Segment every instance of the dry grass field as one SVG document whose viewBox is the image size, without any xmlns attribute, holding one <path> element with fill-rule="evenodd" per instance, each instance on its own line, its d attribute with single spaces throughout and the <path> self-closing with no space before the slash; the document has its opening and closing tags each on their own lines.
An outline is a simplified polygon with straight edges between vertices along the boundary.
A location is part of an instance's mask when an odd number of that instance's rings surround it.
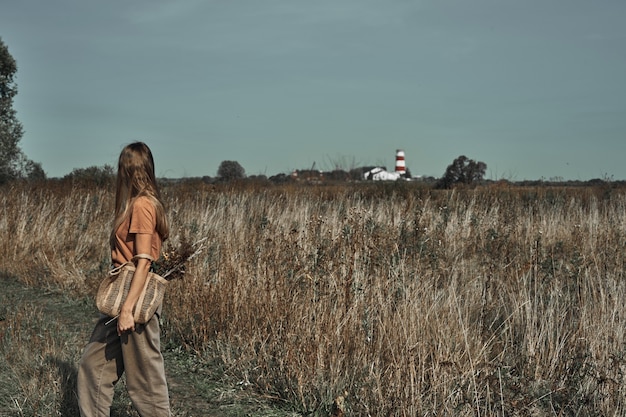
<svg viewBox="0 0 626 417">
<path fill-rule="evenodd" d="M 210 186 L 192 183 L 165 186 L 164 194 L 172 225 L 170 245 L 207 238 L 207 249 L 189 265 L 185 278 L 169 285 L 164 312 L 164 344 L 192 352 L 206 364 L 215 364 L 246 387 L 302 415 L 330 416 L 337 401 L 348 416 L 626 416 L 626 281 L 623 270 L 626 245 L 626 190 L 606 186 L 566 188 L 498 186 L 437 192 L 413 183 L 298 186 Z M 15 185 L 1 188 L 0 219 L 0 270 L 34 286 L 60 290 L 77 300 L 92 296 L 109 262 L 107 243 L 113 202 L 112 189 L 49 182 L 35 187 Z M 41 391 L 42 398 L 56 381 L 45 381 L 29 389 Z M 45 345 L 45 349 L 68 350 L 68 346 Z M 4 329 L 0 336 L 11 337 L 11 331 Z"/>
</svg>

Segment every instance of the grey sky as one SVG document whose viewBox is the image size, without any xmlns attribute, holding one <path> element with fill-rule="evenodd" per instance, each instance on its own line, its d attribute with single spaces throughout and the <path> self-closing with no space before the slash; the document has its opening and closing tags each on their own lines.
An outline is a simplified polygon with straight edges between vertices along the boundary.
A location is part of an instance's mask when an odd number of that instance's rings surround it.
<svg viewBox="0 0 626 417">
<path fill-rule="evenodd" d="M 41 163 L 49 176 L 63 176 L 78 167 L 113 164 L 123 144 L 144 139 L 154 151 L 159 175 L 171 177 L 214 175 L 221 160 L 237 160 L 249 174 L 273 174 L 312 167 L 327 169 L 379 164 L 393 168 L 396 148 L 405 149 L 408 169 L 415 175 L 441 176 L 453 159 L 462 154 L 488 164 L 488 178 L 517 180 L 559 177 L 584 180 L 606 176 L 626 180 L 626 47 L 626 2 L 619 0 L 386 0 L 245 0 L 186 1 L 0 0 L 0 35 L 18 64 L 18 95 L 15 106 L 26 132 L 20 145 L 30 158 Z"/>
</svg>

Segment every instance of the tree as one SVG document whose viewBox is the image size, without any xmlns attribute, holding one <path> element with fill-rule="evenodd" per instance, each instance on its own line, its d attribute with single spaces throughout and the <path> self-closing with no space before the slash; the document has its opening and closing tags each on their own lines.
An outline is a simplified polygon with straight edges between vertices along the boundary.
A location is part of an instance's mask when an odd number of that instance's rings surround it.
<svg viewBox="0 0 626 417">
<path fill-rule="evenodd" d="M 245 171 L 243 167 L 236 161 L 222 161 L 218 169 L 217 174 L 220 180 L 228 182 L 233 180 L 237 180 L 245 178 Z"/>
<path fill-rule="evenodd" d="M 76 168 L 69 174 L 64 177 L 64 179 L 82 183 L 93 183 L 99 186 L 113 185 L 115 182 L 116 174 L 114 168 L 110 165 L 106 164 L 103 166 L 93 166 L 85 168 Z"/>
<path fill-rule="evenodd" d="M 17 163 L 17 171 L 16 176 L 31 181 L 46 180 L 46 175 L 40 163 L 33 161 L 29 159 L 21 152 Z"/>
<path fill-rule="evenodd" d="M 28 160 L 22 152 L 18 145 L 23 135 L 23 127 L 16 117 L 16 112 L 13 108 L 13 100 L 17 93 L 17 86 L 14 78 L 17 71 L 17 63 L 0 37 L 0 184 L 16 178 L 30 178 L 39 179 L 46 176 L 40 164 Z"/>
<path fill-rule="evenodd" d="M 436 184 L 436 188 L 443 189 L 447 189 L 457 184 L 464 184 L 469 185 L 482 180 L 486 170 L 487 166 L 484 162 L 476 161 L 469 159 L 466 156 L 462 155 L 458 157 L 448 166 L 444 175 Z"/>
</svg>

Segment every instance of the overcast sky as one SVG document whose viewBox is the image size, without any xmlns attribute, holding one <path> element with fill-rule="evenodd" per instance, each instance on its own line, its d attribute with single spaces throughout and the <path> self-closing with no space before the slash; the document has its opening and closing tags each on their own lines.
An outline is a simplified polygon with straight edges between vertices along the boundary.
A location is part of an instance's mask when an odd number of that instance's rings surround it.
<svg viewBox="0 0 626 417">
<path fill-rule="evenodd" d="M 153 149 L 159 177 L 214 176 L 221 161 L 237 160 L 249 175 L 287 173 L 295 169 L 346 169 L 366 165 L 383 165 L 393 170 L 396 149 L 405 149 L 407 166 L 413 175 L 441 176 L 459 154 L 487 163 L 487 178 L 517 180 L 561 177 L 574 180 L 598 178 L 626 179 L 626 0 L 187 0 L 183 1 L 147 0 L 0 0 L 0 36 L 18 65 L 18 94 L 14 106 L 26 131 L 20 145 L 29 158 L 40 162 L 49 177 L 62 176 L 77 168 L 115 163 L 121 147 L 134 140 L 143 140 Z"/>
</svg>

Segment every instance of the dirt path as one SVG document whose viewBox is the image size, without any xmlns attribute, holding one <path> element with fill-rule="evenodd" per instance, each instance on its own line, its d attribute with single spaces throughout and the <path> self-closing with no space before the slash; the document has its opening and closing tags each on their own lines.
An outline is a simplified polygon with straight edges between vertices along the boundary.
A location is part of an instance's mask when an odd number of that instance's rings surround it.
<svg viewBox="0 0 626 417">
<path fill-rule="evenodd" d="M 92 301 L 88 299 L 72 299 L 59 292 L 25 286 L 15 279 L 0 273 L 0 358 L 0 381 L 19 380 L 23 378 L 15 373 L 33 374 L 34 370 L 18 369 L 10 363 L 11 359 L 7 352 L 14 352 L 18 349 L 29 349 L 8 345 L 16 342 L 5 336 L 16 313 L 34 307 L 41 310 L 40 318 L 49 323 L 37 323 L 38 327 L 64 329 L 57 337 L 67 341 L 72 341 L 72 345 L 83 343 L 79 346 L 72 346 L 72 358 L 66 365 L 67 370 L 65 380 L 74 385 L 65 390 L 69 399 L 64 401 L 72 401 L 76 378 L 76 366 L 83 344 L 87 341 L 97 314 Z M 223 381 L 222 370 L 177 347 L 167 345 L 163 347 L 173 415 L 179 417 L 244 416 L 293 416 L 297 415 L 273 408 L 244 387 Z M 116 398 L 112 410 L 112 416 L 136 416 L 124 389 L 123 379 L 116 389 Z M 17 407 L 20 387 L 15 385 L 7 384 L 0 391 L 0 396 L 11 399 L 12 403 L 3 403 L 0 399 L 0 409 L 14 406 Z M 4 414 L 0 410 L 0 416 L 28 414 Z M 75 405 L 66 405 L 67 409 L 73 410 Z M 56 410 L 52 415 L 57 415 L 60 410 Z"/>
</svg>

